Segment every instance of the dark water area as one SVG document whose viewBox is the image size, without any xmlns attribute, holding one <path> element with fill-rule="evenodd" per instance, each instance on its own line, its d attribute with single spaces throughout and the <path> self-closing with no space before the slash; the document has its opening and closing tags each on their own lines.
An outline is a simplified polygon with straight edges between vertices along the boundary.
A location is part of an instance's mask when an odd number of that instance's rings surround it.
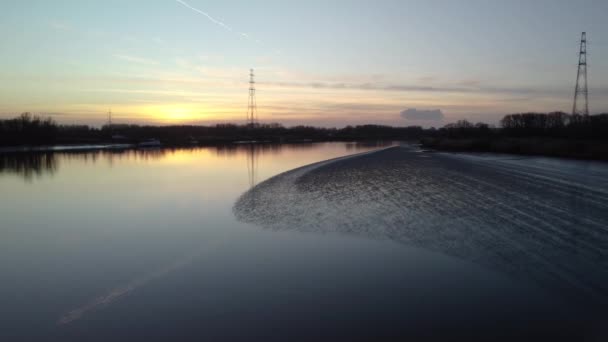
<svg viewBox="0 0 608 342">
<path fill-rule="evenodd" d="M 0 154 L 0 304 L 0 341 L 130 341 L 317 340 L 602 340 L 606 335 L 606 250 L 608 168 L 604 164 L 537 158 L 522 159 L 490 156 L 421 153 L 408 147 L 386 149 L 390 144 L 325 143 L 284 145 L 235 145 L 211 148 Z"/>
</svg>

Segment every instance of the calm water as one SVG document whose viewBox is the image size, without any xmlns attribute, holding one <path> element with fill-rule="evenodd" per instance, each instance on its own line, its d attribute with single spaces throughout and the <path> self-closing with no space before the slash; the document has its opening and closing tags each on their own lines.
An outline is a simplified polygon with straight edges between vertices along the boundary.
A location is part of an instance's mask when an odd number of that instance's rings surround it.
<svg viewBox="0 0 608 342">
<path fill-rule="evenodd" d="M 386 146 L 337 143 L 139 151 L 0 155 L 0 337 L 0 341 L 35 340 L 77 341 L 150 340 L 252 339 L 385 337 L 392 336 L 433 336 L 438 331 L 459 333 L 472 330 L 501 334 L 520 331 L 535 316 L 535 325 L 552 324 L 578 314 L 536 286 L 474 263 L 392 241 L 339 234 L 308 233 L 290 229 L 272 231 L 237 221 L 232 210 L 237 199 L 254 185 L 277 174 L 318 161 L 378 149 Z"/>
</svg>

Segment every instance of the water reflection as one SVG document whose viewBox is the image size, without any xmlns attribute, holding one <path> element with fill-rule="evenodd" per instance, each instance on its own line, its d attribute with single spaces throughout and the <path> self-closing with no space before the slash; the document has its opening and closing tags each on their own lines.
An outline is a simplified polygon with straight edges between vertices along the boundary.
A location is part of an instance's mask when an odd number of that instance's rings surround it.
<svg viewBox="0 0 608 342">
<path fill-rule="evenodd" d="M 119 150 L 87 151 L 39 152 L 17 153 L 0 153 L 0 175 L 5 174 L 16 174 L 20 176 L 27 182 L 31 182 L 35 176 L 40 177 L 46 175 L 52 176 L 59 170 L 61 162 L 72 161 L 76 160 L 94 164 L 101 160 L 106 162 L 111 165 L 117 160 L 123 160 L 123 159 L 144 161 L 161 159 L 169 153 L 175 153 L 175 150 L 158 150 Z"/>
<path fill-rule="evenodd" d="M 143 161 L 158 160 L 164 158 L 168 154 L 175 153 L 174 149 L 140 149 L 136 150 L 114 150 L 100 151 L 95 153 L 91 153 L 94 162 L 99 158 L 103 159 L 107 161 L 109 165 L 113 165 L 115 161 L 126 159 L 129 160 L 136 160 Z M 86 154 L 83 158 L 87 159 Z"/>
<path fill-rule="evenodd" d="M 140 162 L 156 161 L 171 156 L 183 153 L 190 153 L 202 150 L 214 150 L 217 156 L 233 157 L 246 154 L 249 185 L 252 189 L 258 182 L 258 161 L 261 156 L 276 155 L 283 152 L 313 150 L 319 147 L 319 144 L 311 143 L 299 143 L 297 144 L 231 144 L 205 148 L 130 149 L 102 150 L 56 151 L 4 153 L 0 153 L 0 174 L 17 174 L 27 182 L 31 182 L 35 177 L 52 176 L 60 169 L 62 162 L 77 161 L 82 161 L 86 164 L 96 164 L 101 161 L 110 166 L 125 160 Z M 393 142 L 353 142 L 344 144 L 345 150 L 353 152 L 360 150 L 378 148 L 390 146 Z"/>
<path fill-rule="evenodd" d="M 248 154 L 251 150 L 255 150 L 257 155 L 277 154 L 283 151 L 311 150 L 318 146 L 318 145 L 310 143 L 302 144 L 257 144 L 231 144 L 214 147 L 218 156 L 232 156 L 240 154 Z"/>
<path fill-rule="evenodd" d="M 247 152 L 247 165 L 248 175 L 249 187 L 252 188 L 256 186 L 257 180 L 258 156 L 259 150 L 259 146 L 254 144 L 249 144 Z"/>
<path fill-rule="evenodd" d="M 389 141 L 360 141 L 356 142 L 353 142 L 345 143 L 345 146 L 347 150 L 355 150 L 366 149 L 373 148 L 371 149 L 383 148 L 388 147 L 394 145 L 394 143 Z"/>
<path fill-rule="evenodd" d="M 34 176 L 41 176 L 44 174 L 52 174 L 58 170 L 58 162 L 55 154 L 51 153 L 11 153 L 9 154 L 0 154 L 0 174 L 4 173 L 11 174 L 16 174 L 22 177 L 26 181 L 31 182 Z"/>
<path fill-rule="evenodd" d="M 0 154 L 0 176 L 3 174 L 15 174 L 20 176 L 28 183 L 32 181 L 35 177 L 52 176 L 58 172 L 62 163 L 76 161 L 94 165 L 101 161 L 111 166 L 116 162 L 125 160 L 146 162 L 147 161 L 159 160 L 169 155 L 177 153 L 177 149 L 139 149 L 137 150 L 111 150 L 89 151 L 36 152 L 20 153 L 12 153 Z"/>
</svg>

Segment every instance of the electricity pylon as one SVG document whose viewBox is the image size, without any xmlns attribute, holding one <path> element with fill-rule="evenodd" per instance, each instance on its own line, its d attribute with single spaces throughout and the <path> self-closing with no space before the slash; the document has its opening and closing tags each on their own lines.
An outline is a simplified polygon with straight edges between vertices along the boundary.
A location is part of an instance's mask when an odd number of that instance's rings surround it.
<svg viewBox="0 0 608 342">
<path fill-rule="evenodd" d="M 587 66 L 587 45 L 586 32 L 582 32 L 580 46 L 579 59 L 577 77 L 575 90 L 573 107 L 572 114 L 575 115 L 589 115 L 588 96 Z M 582 100 L 585 104 L 581 104 Z"/>
<path fill-rule="evenodd" d="M 255 79 L 254 70 L 250 69 L 249 93 L 247 116 L 246 121 L 249 126 L 254 127 L 257 123 L 258 118 L 257 115 L 256 88 L 255 90 Z"/>
</svg>

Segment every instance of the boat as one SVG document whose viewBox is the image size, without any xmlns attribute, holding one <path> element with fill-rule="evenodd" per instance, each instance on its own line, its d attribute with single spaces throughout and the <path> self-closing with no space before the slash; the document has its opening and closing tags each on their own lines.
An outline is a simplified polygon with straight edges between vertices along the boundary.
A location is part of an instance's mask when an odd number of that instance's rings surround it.
<svg viewBox="0 0 608 342">
<path fill-rule="evenodd" d="M 142 148 L 146 148 L 161 147 L 162 145 L 160 141 L 156 139 L 148 139 L 138 144 L 138 147 Z"/>
</svg>

